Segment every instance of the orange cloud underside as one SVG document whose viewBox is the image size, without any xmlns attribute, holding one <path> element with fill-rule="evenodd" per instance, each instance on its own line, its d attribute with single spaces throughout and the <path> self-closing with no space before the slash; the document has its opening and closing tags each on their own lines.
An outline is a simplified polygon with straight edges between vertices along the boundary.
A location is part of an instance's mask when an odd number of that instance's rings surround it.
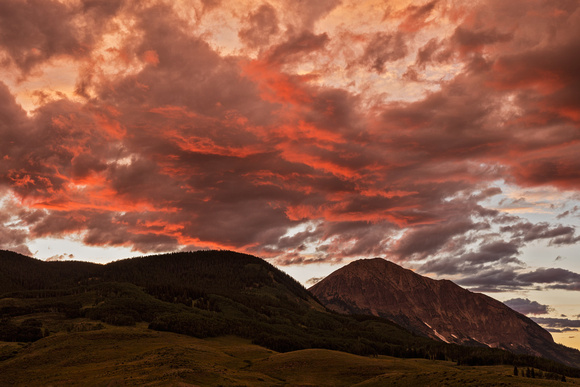
<svg viewBox="0 0 580 387">
<path fill-rule="evenodd" d="M 67 3 L 50 10 L 57 13 L 52 21 L 43 16 L 53 2 L 22 4 L 12 12 L 28 12 L 35 18 L 8 42 L 0 39 L 4 82 L 0 84 L 0 191 L 16 198 L 10 217 L 20 217 L 20 227 L 41 234 L 85 233 L 88 244 L 123 244 L 145 252 L 193 247 L 230 248 L 273 256 L 309 254 L 341 257 L 386 253 L 397 254 L 416 230 L 431 229 L 446 242 L 461 234 L 467 239 L 475 218 L 483 220 L 477 226 L 493 225 L 497 214 L 482 207 L 483 192 L 495 192 L 497 180 L 529 187 L 548 186 L 571 191 L 580 191 L 578 152 L 580 141 L 580 111 L 578 63 L 580 6 L 570 4 L 565 10 L 550 2 L 499 2 L 405 1 L 279 2 L 212 2 L 194 3 L 163 1 L 122 7 L 96 2 L 85 10 Z M 425 254 L 441 254 L 447 244 L 425 243 Z M 24 96 L 36 104 L 25 112 L 19 104 Z M 324 251 L 313 248 L 331 240 L 338 244 Z M 51 87 L 67 80 L 66 92 Z M 58 67 L 77 73 L 56 75 Z M 404 240 L 398 246 L 391 242 L 394 237 Z"/>
</svg>

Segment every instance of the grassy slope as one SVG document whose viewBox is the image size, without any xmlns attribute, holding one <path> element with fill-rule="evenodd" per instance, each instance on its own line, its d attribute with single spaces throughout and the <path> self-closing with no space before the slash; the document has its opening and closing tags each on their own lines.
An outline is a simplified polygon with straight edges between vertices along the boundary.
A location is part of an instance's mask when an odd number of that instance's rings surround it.
<svg viewBox="0 0 580 387">
<path fill-rule="evenodd" d="M 78 385 L 108 385 L 115 382 L 131 385 L 141 385 L 150 383 L 167 385 L 173 382 L 184 382 L 205 385 L 227 384 L 272 385 L 276 381 L 256 372 L 242 370 L 246 364 L 243 360 L 268 356 L 270 351 L 232 337 L 225 347 L 219 340 L 207 341 L 176 334 L 152 331 L 143 327 L 131 328 L 109 327 L 103 330 L 57 334 L 23 347 L 16 357 L 0 363 L 0 385 L 46 385 L 55 384 Z M 229 355 L 226 351 L 231 351 L 235 356 Z"/>
<path fill-rule="evenodd" d="M 479 367 L 460 367 L 451 362 L 383 357 L 364 357 L 331 350 L 312 349 L 283 353 L 277 353 L 232 336 L 209 339 L 199 339 L 172 333 L 151 331 L 141 325 L 132 328 L 107 326 L 101 330 L 82 332 L 60 332 L 30 344 L 0 343 L 0 354 L 4 351 L 17 351 L 16 356 L 0 362 L 0 385 L 91 385 L 98 386 L 121 385 L 181 385 L 185 384 L 204 385 L 289 385 L 403 385 L 474 385 L 481 386 L 490 385 L 539 386 L 580 384 L 580 381 L 569 378 L 567 384 L 550 381 L 511 376 L 512 368 L 505 366 Z M 77 318 L 76 324 L 88 324 L 92 322 Z"/>
</svg>

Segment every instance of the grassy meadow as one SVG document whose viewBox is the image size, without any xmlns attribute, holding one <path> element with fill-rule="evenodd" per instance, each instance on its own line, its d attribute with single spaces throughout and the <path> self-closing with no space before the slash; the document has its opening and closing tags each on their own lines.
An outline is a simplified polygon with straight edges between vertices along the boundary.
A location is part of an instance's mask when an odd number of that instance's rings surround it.
<svg viewBox="0 0 580 387">
<path fill-rule="evenodd" d="M 253 344 L 248 340 L 232 336 L 201 339 L 175 333 L 152 331 L 142 324 L 132 327 L 117 327 L 80 318 L 68 321 L 61 326 L 62 330 L 32 343 L 0 343 L 0 385 L 41 386 L 59 385 L 105 386 L 156 385 L 169 386 L 207 385 L 244 386 L 281 386 L 285 385 L 316 386 L 396 386 L 442 386 L 461 385 L 484 386 L 530 386 L 579 385 L 579 379 L 568 378 L 566 383 L 515 376 L 511 366 L 458 366 L 455 362 L 421 359 L 404 359 L 385 356 L 369 357 L 322 349 L 310 349 L 279 353 Z M 54 330 L 59 324 L 54 319 L 50 324 Z M 51 321 L 45 314 L 42 320 Z"/>
</svg>

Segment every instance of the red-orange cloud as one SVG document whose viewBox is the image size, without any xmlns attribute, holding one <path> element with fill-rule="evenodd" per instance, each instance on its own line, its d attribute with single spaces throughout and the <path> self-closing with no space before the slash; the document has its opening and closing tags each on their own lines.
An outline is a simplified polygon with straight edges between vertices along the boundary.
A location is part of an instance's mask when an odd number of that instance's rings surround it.
<svg viewBox="0 0 580 387">
<path fill-rule="evenodd" d="M 239 30 L 215 37 L 201 32 L 208 14 L 223 12 L 226 3 L 203 6 L 191 21 L 172 2 L 86 1 L 71 3 L 9 0 L 0 5 L 1 66 L 24 80 L 59 59 L 81 67 L 75 93 L 42 97 L 36 109 L 25 112 L 18 102 L 17 81 L 0 86 L 0 191 L 7 199 L 0 203 L 0 246 L 26 252 L 26 243 L 35 237 L 77 235 L 88 245 L 128 246 L 143 252 L 198 248 L 224 248 L 242 250 L 292 263 L 335 261 L 360 256 L 385 255 L 401 260 L 427 260 L 433 273 L 471 272 L 494 265 L 515 265 L 524 244 L 541 239 L 554 244 L 572 244 L 578 241 L 573 227 L 540 223 L 536 240 L 524 232 L 523 220 L 484 206 L 485 201 L 501 193 L 495 182 L 580 191 L 578 152 L 580 144 L 579 6 L 573 2 L 484 1 L 455 8 L 443 1 L 419 2 L 383 19 L 384 26 L 351 31 L 325 29 L 340 1 L 260 3 L 245 11 L 222 13 L 236 19 Z M 505 241 L 490 229 L 509 226 Z M 17 36 L 13 31 L 14 20 L 22 22 Z M 441 36 L 424 35 L 431 31 L 441 31 Z"/>
</svg>

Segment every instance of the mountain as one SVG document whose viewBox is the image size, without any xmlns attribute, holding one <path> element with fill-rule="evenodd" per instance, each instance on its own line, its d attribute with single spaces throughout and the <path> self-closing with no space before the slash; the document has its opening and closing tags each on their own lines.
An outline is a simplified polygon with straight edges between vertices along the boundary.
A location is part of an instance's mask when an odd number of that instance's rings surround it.
<svg viewBox="0 0 580 387">
<path fill-rule="evenodd" d="M 368 314 L 386 318 L 414 332 L 443 342 L 505 349 L 513 352 L 545 357 L 576 366 L 580 365 L 580 352 L 555 343 L 550 333 L 525 316 L 511 309 L 502 303 L 485 295 L 468 291 L 448 280 L 434 280 L 420 275 L 386 260 L 378 258 L 356 261 L 336 271 L 309 289 L 326 307 L 339 313 L 352 314 Z"/>
<path fill-rule="evenodd" d="M 49 354 L 53 348 L 64 359 L 80 358 L 89 361 L 85 352 L 76 353 L 73 337 L 92 337 L 109 348 L 111 337 L 107 332 L 116 327 L 127 329 L 123 335 L 142 335 L 144 330 L 151 332 L 170 332 L 202 339 L 235 336 L 275 352 L 292 352 L 311 349 L 321 349 L 344 352 L 356 355 L 447 360 L 462 365 L 485 365 L 498 364 L 541 369 L 552 374 L 580 377 L 580 370 L 553 361 L 525 355 L 518 355 L 498 349 L 462 346 L 418 335 L 382 317 L 360 315 L 354 316 L 343 315 L 327 310 L 314 296 L 291 277 L 258 257 L 229 251 L 202 251 L 165 254 L 120 260 L 105 265 L 73 261 L 46 262 L 7 251 L 0 251 L 0 375 L 5 361 L 29 363 L 41 351 Z"/>
<path fill-rule="evenodd" d="M 45 262 L 8 251 L 0 251 L 0 336 L 0 340 L 19 341 L 33 341 L 43 337 L 43 330 L 60 332 L 60 325 L 51 320 L 43 324 L 39 321 L 25 322 L 27 315 L 34 321 L 39 314 L 56 312 L 60 319 L 84 319 L 119 326 L 132 326 L 145 323 L 153 330 L 180 333 L 200 338 L 233 335 L 251 339 L 254 343 L 282 352 L 311 348 L 324 348 L 365 355 L 380 354 L 400 356 L 435 356 L 444 357 L 447 352 L 457 360 L 460 351 L 452 348 L 447 350 L 436 342 L 417 336 L 387 320 L 372 318 L 353 318 L 330 313 L 301 285 L 291 277 L 260 258 L 229 251 L 203 251 L 166 254 L 119 260 L 105 265 L 67 261 Z"/>
</svg>

